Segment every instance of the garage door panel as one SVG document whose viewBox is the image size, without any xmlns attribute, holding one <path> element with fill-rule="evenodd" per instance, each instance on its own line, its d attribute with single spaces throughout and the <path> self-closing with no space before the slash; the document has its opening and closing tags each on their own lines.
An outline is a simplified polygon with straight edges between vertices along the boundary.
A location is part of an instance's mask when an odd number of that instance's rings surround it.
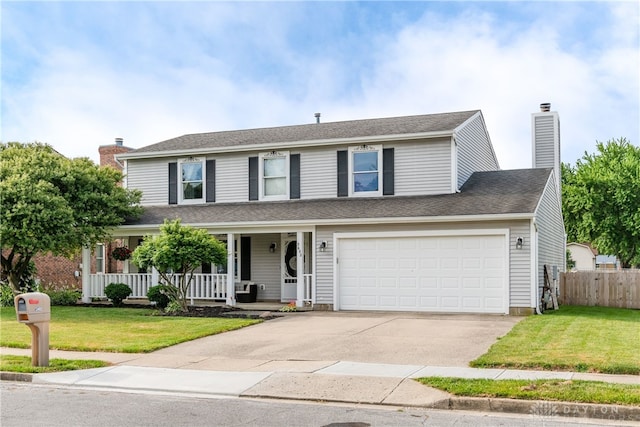
<svg viewBox="0 0 640 427">
<path fill-rule="evenodd" d="M 339 309 L 350 310 L 396 310 L 458 312 L 484 312 L 505 313 L 508 262 L 506 258 L 505 235 L 474 235 L 469 236 L 441 236 L 394 238 L 352 238 L 339 240 L 340 252 L 338 293 L 339 297 Z"/>
<path fill-rule="evenodd" d="M 462 288 L 468 291 L 473 289 L 475 290 L 482 289 L 482 282 L 481 278 L 477 277 L 466 278 L 466 277 L 462 279 Z"/>
<path fill-rule="evenodd" d="M 459 278 L 457 277 L 444 277 L 440 279 L 441 287 L 443 290 L 452 289 L 458 289 L 460 285 L 459 284 Z"/>
<path fill-rule="evenodd" d="M 403 278 L 403 279 L 399 281 L 398 286 L 399 289 L 412 290 L 417 290 L 418 288 L 417 284 L 417 280 L 414 278 L 407 279 Z"/>
</svg>

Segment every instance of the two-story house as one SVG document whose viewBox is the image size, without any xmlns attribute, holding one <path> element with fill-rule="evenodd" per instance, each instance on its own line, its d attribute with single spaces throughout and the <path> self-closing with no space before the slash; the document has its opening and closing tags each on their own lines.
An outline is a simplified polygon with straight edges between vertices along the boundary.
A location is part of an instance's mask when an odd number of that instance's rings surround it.
<svg viewBox="0 0 640 427">
<path fill-rule="evenodd" d="M 555 265 L 563 272 L 565 261 L 565 238 L 559 194 L 559 119 L 546 105 L 541 112 L 532 114 L 534 169 L 500 170 L 481 111 L 470 111 L 183 135 L 116 156 L 125 167 L 125 186 L 142 190 L 145 211 L 141 218 L 120 227 L 116 232 L 133 250 L 145 235 L 155 234 L 165 219 L 181 218 L 182 223 L 205 229 L 227 244 L 229 255 L 227 266 L 203 266 L 192 286 L 194 299 L 220 299 L 234 305 L 236 285 L 251 282 L 259 284 L 258 300 L 296 301 L 298 305 L 311 304 L 314 309 L 492 313 L 532 313 L 539 304 L 544 282 L 543 265 Z M 88 298 L 111 280 L 126 281 L 135 291 L 157 283 L 152 272 L 139 272 L 127 264 L 124 277 L 94 277 L 85 287 L 84 298 Z"/>
</svg>

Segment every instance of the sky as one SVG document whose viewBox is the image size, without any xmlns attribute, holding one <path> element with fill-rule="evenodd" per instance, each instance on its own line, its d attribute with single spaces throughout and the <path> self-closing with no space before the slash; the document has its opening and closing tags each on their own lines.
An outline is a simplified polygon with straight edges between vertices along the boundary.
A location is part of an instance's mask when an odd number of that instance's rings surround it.
<svg viewBox="0 0 640 427">
<path fill-rule="evenodd" d="M 126 146 L 138 148 L 185 134 L 313 123 L 316 111 L 325 122 L 481 109 L 502 170 L 531 167 L 531 114 L 539 111 L 539 104 L 549 102 L 561 119 L 561 161 L 573 164 L 586 152 L 595 153 L 596 142 L 625 137 L 637 146 L 640 142 L 640 2 L 512 1 L 505 2 L 425 1 L 397 2 L 283 2 L 53 1 L 0 1 L 1 35 L 1 142 L 46 142 L 68 157 L 86 156 L 98 162 L 98 146 L 113 144 L 116 137 L 122 137 Z"/>
</svg>

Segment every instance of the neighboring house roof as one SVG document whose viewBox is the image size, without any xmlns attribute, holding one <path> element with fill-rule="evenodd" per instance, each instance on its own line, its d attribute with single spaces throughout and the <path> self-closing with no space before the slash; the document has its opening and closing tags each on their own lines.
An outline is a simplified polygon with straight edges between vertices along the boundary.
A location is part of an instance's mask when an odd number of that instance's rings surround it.
<svg viewBox="0 0 640 427">
<path fill-rule="evenodd" d="M 567 247 L 573 246 L 577 246 L 582 247 L 591 251 L 594 256 L 598 255 L 598 251 L 589 244 L 587 243 L 582 243 L 572 242 L 567 244 Z"/>
<path fill-rule="evenodd" d="M 403 218 L 488 215 L 533 214 L 542 195 L 552 170 L 543 168 L 480 172 L 474 172 L 458 193 L 426 196 L 390 196 L 371 198 L 344 198 L 293 200 L 270 202 L 215 203 L 200 205 L 174 205 L 146 207 L 140 219 L 128 222 L 124 225 L 139 226 L 160 224 L 166 219 L 181 218 L 184 224 L 208 224 L 310 221 L 320 222 L 391 218 Z"/>
<path fill-rule="evenodd" d="M 443 132 L 452 132 L 481 110 L 410 116 L 307 124 L 301 125 L 190 134 L 167 140 L 141 148 L 119 156 L 121 158 L 133 158 L 146 153 L 172 152 L 177 150 L 186 151 L 261 144 L 273 144 L 293 142 L 336 140 L 382 136 L 419 134 Z"/>
<path fill-rule="evenodd" d="M 612 255 L 599 255 L 597 256 L 596 257 L 596 264 L 617 264 L 617 260 L 616 256 Z"/>
</svg>

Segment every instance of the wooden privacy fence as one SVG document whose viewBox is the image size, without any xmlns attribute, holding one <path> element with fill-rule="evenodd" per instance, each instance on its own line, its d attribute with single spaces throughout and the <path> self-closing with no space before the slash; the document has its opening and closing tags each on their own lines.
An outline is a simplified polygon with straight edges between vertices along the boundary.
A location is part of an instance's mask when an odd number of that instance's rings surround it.
<svg viewBox="0 0 640 427">
<path fill-rule="evenodd" d="M 559 298 L 561 303 L 569 305 L 592 306 L 599 306 L 640 309 L 640 270 L 621 270 L 617 271 L 583 271 L 563 273 L 560 276 L 560 293 Z"/>
</svg>

